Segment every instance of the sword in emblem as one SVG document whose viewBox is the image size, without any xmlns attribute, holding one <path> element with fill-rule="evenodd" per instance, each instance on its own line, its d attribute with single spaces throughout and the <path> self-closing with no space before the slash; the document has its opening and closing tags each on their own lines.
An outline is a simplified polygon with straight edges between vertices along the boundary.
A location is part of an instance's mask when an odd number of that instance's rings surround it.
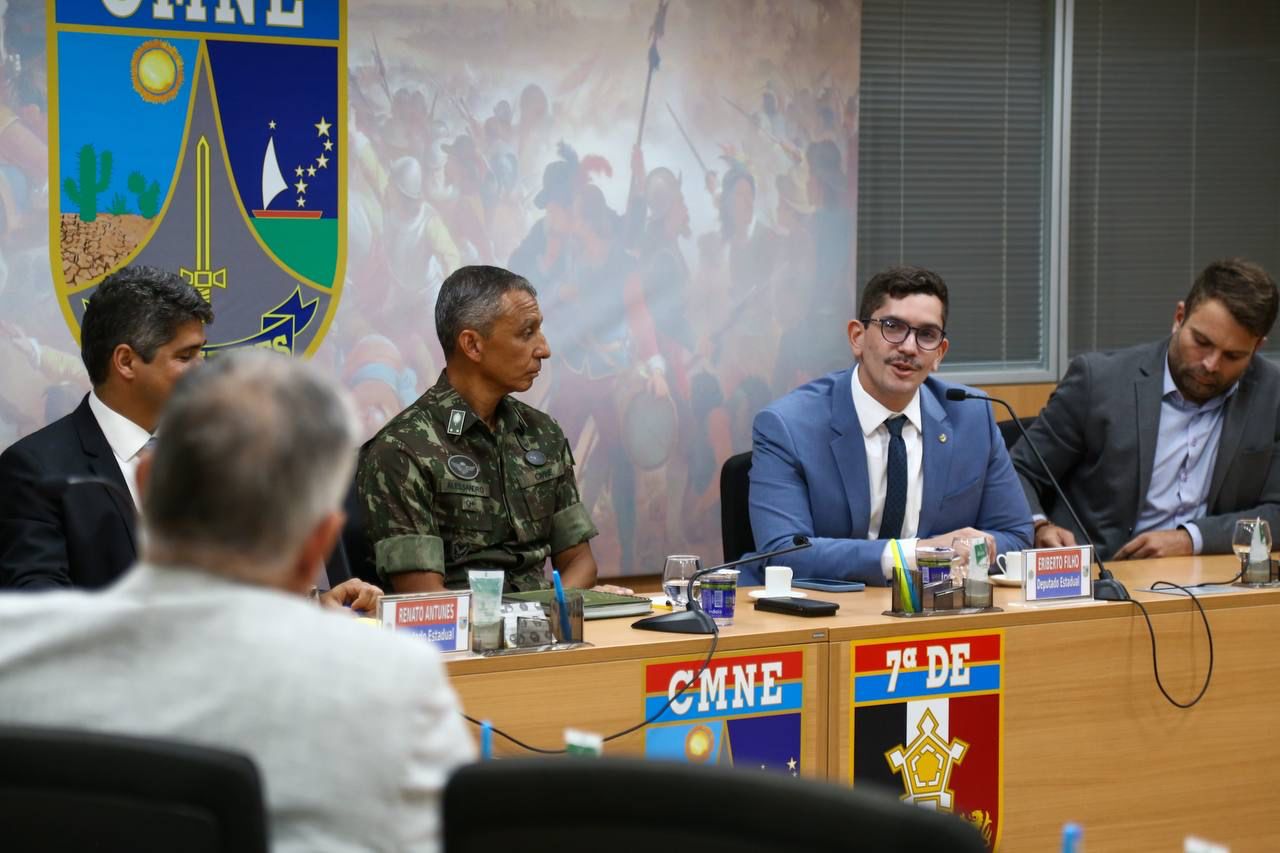
<svg viewBox="0 0 1280 853">
<path fill-rule="evenodd" d="M 211 261 L 211 208 L 209 192 L 210 186 L 210 150 L 207 138 L 202 135 L 197 144 L 196 154 L 195 233 L 195 269 L 180 268 L 180 273 L 200 294 L 206 302 L 211 302 L 211 291 L 213 287 L 226 289 L 226 267 L 213 269 Z"/>
</svg>

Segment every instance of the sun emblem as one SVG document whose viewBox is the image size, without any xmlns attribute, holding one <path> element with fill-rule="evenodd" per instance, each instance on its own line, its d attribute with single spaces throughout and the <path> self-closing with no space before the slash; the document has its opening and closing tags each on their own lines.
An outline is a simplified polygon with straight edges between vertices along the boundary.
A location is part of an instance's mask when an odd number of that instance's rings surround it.
<svg viewBox="0 0 1280 853">
<path fill-rule="evenodd" d="M 710 760 L 714 742 L 714 736 L 710 728 L 704 725 L 697 725 L 690 730 L 685 742 L 685 752 L 687 760 L 697 763 L 705 763 Z"/>
<path fill-rule="evenodd" d="M 954 792 L 948 787 L 953 767 L 962 761 L 969 745 L 958 739 L 948 742 L 937 736 L 938 723 L 931 711 L 926 710 L 916 725 L 917 734 L 906 748 L 900 745 L 884 753 L 893 771 L 901 774 L 906 793 L 900 799 L 923 806 L 948 811 L 952 810 Z"/>
<path fill-rule="evenodd" d="M 165 103 L 176 97 L 183 83 L 183 66 L 181 56 L 173 45 L 163 40 L 153 39 L 142 43 L 134 52 L 131 64 L 131 76 L 134 89 L 145 100 L 152 103 Z"/>
</svg>

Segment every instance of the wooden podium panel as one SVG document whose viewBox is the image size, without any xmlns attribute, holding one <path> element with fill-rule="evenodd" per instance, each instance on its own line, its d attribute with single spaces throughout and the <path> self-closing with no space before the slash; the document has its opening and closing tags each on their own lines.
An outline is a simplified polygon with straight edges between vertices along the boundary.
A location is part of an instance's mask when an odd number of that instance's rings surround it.
<svg viewBox="0 0 1280 853">
<path fill-rule="evenodd" d="M 995 591 L 1000 613 L 908 619 L 883 616 L 890 603 L 888 589 L 870 588 L 861 593 L 810 595 L 840 603 L 838 615 L 814 620 L 754 611 L 741 591 L 737 624 L 722 632 L 715 661 L 729 665 L 783 656 L 799 675 L 799 752 L 796 773 L 850 784 L 853 749 L 853 652 L 856 646 L 882 650 L 920 636 L 944 645 L 957 634 L 973 635 L 972 663 L 999 671 L 999 790 L 991 834 L 1005 851 L 1056 849 L 1065 821 L 1082 823 L 1089 851 L 1178 850 L 1186 835 L 1196 835 L 1243 851 L 1280 850 L 1280 812 L 1271 802 L 1280 791 L 1280 738 L 1275 737 L 1280 709 L 1280 590 L 1245 590 L 1201 598 L 1214 636 L 1214 679 L 1205 697 L 1189 711 L 1175 708 L 1160 695 L 1152 675 L 1151 647 L 1145 622 L 1134 604 L 1103 602 L 1027 607 L 1016 588 Z M 592 646 L 572 651 L 492 658 L 465 657 L 448 661 L 448 671 L 467 711 L 536 746 L 561 747 L 566 725 L 608 735 L 642 721 L 647 701 L 665 701 L 664 682 L 645 675 L 696 669 L 709 648 L 710 637 L 645 632 L 631 628 L 632 618 L 588 622 L 585 636 Z M 1115 563 L 1110 567 L 1152 614 L 1164 686 L 1181 702 L 1195 697 L 1208 667 L 1208 647 L 1199 613 L 1187 598 L 1139 591 L 1161 577 L 1186 584 L 1228 579 L 1238 567 L 1233 556 Z M 679 719 L 630 734 L 607 745 L 606 752 L 652 755 L 651 731 L 685 724 Z M 736 714 L 779 716 L 773 708 L 728 709 L 705 716 L 712 743 L 724 743 L 727 721 Z M 891 749 L 860 752 L 871 763 L 889 760 Z M 970 762 L 980 762 L 984 742 L 970 738 Z M 522 752 L 495 735 L 495 751 L 504 755 Z M 884 766 L 880 774 L 903 793 L 901 777 Z M 752 756 L 718 753 L 741 766 Z M 725 681 L 725 702 L 733 698 L 732 679 Z M 691 707 L 702 698 L 694 684 Z M 997 694 L 978 684 L 975 693 Z"/>
<path fill-rule="evenodd" d="M 1273 721 L 1280 705 L 1280 592 L 1248 590 L 1202 598 L 1214 639 L 1214 674 L 1206 696 L 1193 709 L 1176 709 L 1161 696 L 1152 674 L 1151 644 L 1146 624 L 1136 606 L 1123 602 L 1034 608 L 1018 607 L 1016 591 L 1001 591 L 996 600 L 1007 612 L 991 616 L 903 620 L 901 635 L 981 629 L 994 618 L 1003 635 L 1003 724 L 1000 850 L 1055 850 L 1064 822 L 1082 823 L 1089 851 L 1178 850 L 1188 834 L 1227 844 L 1235 851 L 1280 849 L 1280 812 L 1270 804 L 1280 785 L 1280 744 Z M 1190 702 L 1200 688 L 1208 666 L 1208 644 L 1198 611 L 1186 598 L 1138 592 L 1159 577 L 1186 583 L 1229 578 L 1237 564 L 1233 557 L 1113 565 L 1115 573 L 1152 612 L 1162 679 L 1175 700 Z M 831 778 L 849 783 L 851 776 L 852 643 L 883 631 L 879 624 L 831 628 Z"/>
<path fill-rule="evenodd" d="M 562 652 L 453 660 L 448 665 L 452 682 L 470 716 L 487 720 L 528 744 L 546 748 L 562 748 L 564 727 L 585 729 L 605 736 L 640 723 L 668 694 L 647 689 L 646 672 L 651 669 L 666 690 L 668 670 L 685 672 L 688 679 L 698 669 L 710 646 L 710 636 L 670 634 L 633 630 L 631 618 L 587 622 L 584 638 L 594 646 Z M 827 630 L 773 614 L 756 613 L 747 606 L 732 627 L 723 629 L 711 669 L 718 676 L 716 663 L 726 668 L 723 681 L 711 680 L 703 709 L 702 685 L 693 682 L 682 698 L 686 713 L 606 743 L 606 754 L 654 755 L 675 737 L 689 735 L 688 742 L 703 747 L 685 758 L 695 761 L 712 759 L 705 746 L 721 745 L 720 762 L 743 763 L 752 752 L 744 736 L 735 741 L 727 735 L 743 717 L 790 716 L 788 721 L 779 720 L 797 747 L 777 760 L 793 764 L 797 774 L 820 777 L 827 776 Z M 755 677 L 754 698 L 734 691 L 734 663 Z M 494 749 L 498 755 L 523 754 L 522 750 L 495 734 Z M 757 759 L 753 762 L 786 773 L 774 760 Z M 769 698 L 788 701 L 785 710 L 768 706 Z M 766 683 L 763 664 L 778 664 Z M 743 754 L 730 754 L 735 746 L 742 747 Z"/>
</svg>

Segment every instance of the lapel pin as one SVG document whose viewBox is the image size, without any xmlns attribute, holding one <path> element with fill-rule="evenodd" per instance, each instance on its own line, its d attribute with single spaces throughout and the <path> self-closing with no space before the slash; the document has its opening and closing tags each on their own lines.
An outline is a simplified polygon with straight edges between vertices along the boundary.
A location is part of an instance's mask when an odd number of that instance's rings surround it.
<svg viewBox="0 0 1280 853">
<path fill-rule="evenodd" d="M 944 444 L 947 442 L 948 438 L 946 433 L 941 433 L 938 437 L 939 442 Z"/>
</svg>

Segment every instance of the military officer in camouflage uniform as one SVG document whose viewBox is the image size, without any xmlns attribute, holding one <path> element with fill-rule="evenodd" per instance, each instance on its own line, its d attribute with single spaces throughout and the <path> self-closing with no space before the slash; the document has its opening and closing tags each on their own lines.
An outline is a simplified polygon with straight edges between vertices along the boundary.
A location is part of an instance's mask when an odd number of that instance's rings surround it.
<svg viewBox="0 0 1280 853">
<path fill-rule="evenodd" d="M 362 453 L 357 480 L 378 571 L 399 593 L 466 587 L 468 569 L 503 569 L 509 590 L 539 589 L 548 586 L 545 564 L 549 555 L 567 587 L 590 588 L 598 570 L 588 541 L 598 533 L 579 497 L 571 452 L 563 432 L 552 418 L 508 395 L 530 389 L 550 351 L 541 329 L 542 317 L 532 285 L 508 270 L 486 266 L 469 266 L 458 269 L 444 281 L 435 308 L 436 329 L 446 358 L 446 368 L 435 385 L 376 434 Z"/>
</svg>

